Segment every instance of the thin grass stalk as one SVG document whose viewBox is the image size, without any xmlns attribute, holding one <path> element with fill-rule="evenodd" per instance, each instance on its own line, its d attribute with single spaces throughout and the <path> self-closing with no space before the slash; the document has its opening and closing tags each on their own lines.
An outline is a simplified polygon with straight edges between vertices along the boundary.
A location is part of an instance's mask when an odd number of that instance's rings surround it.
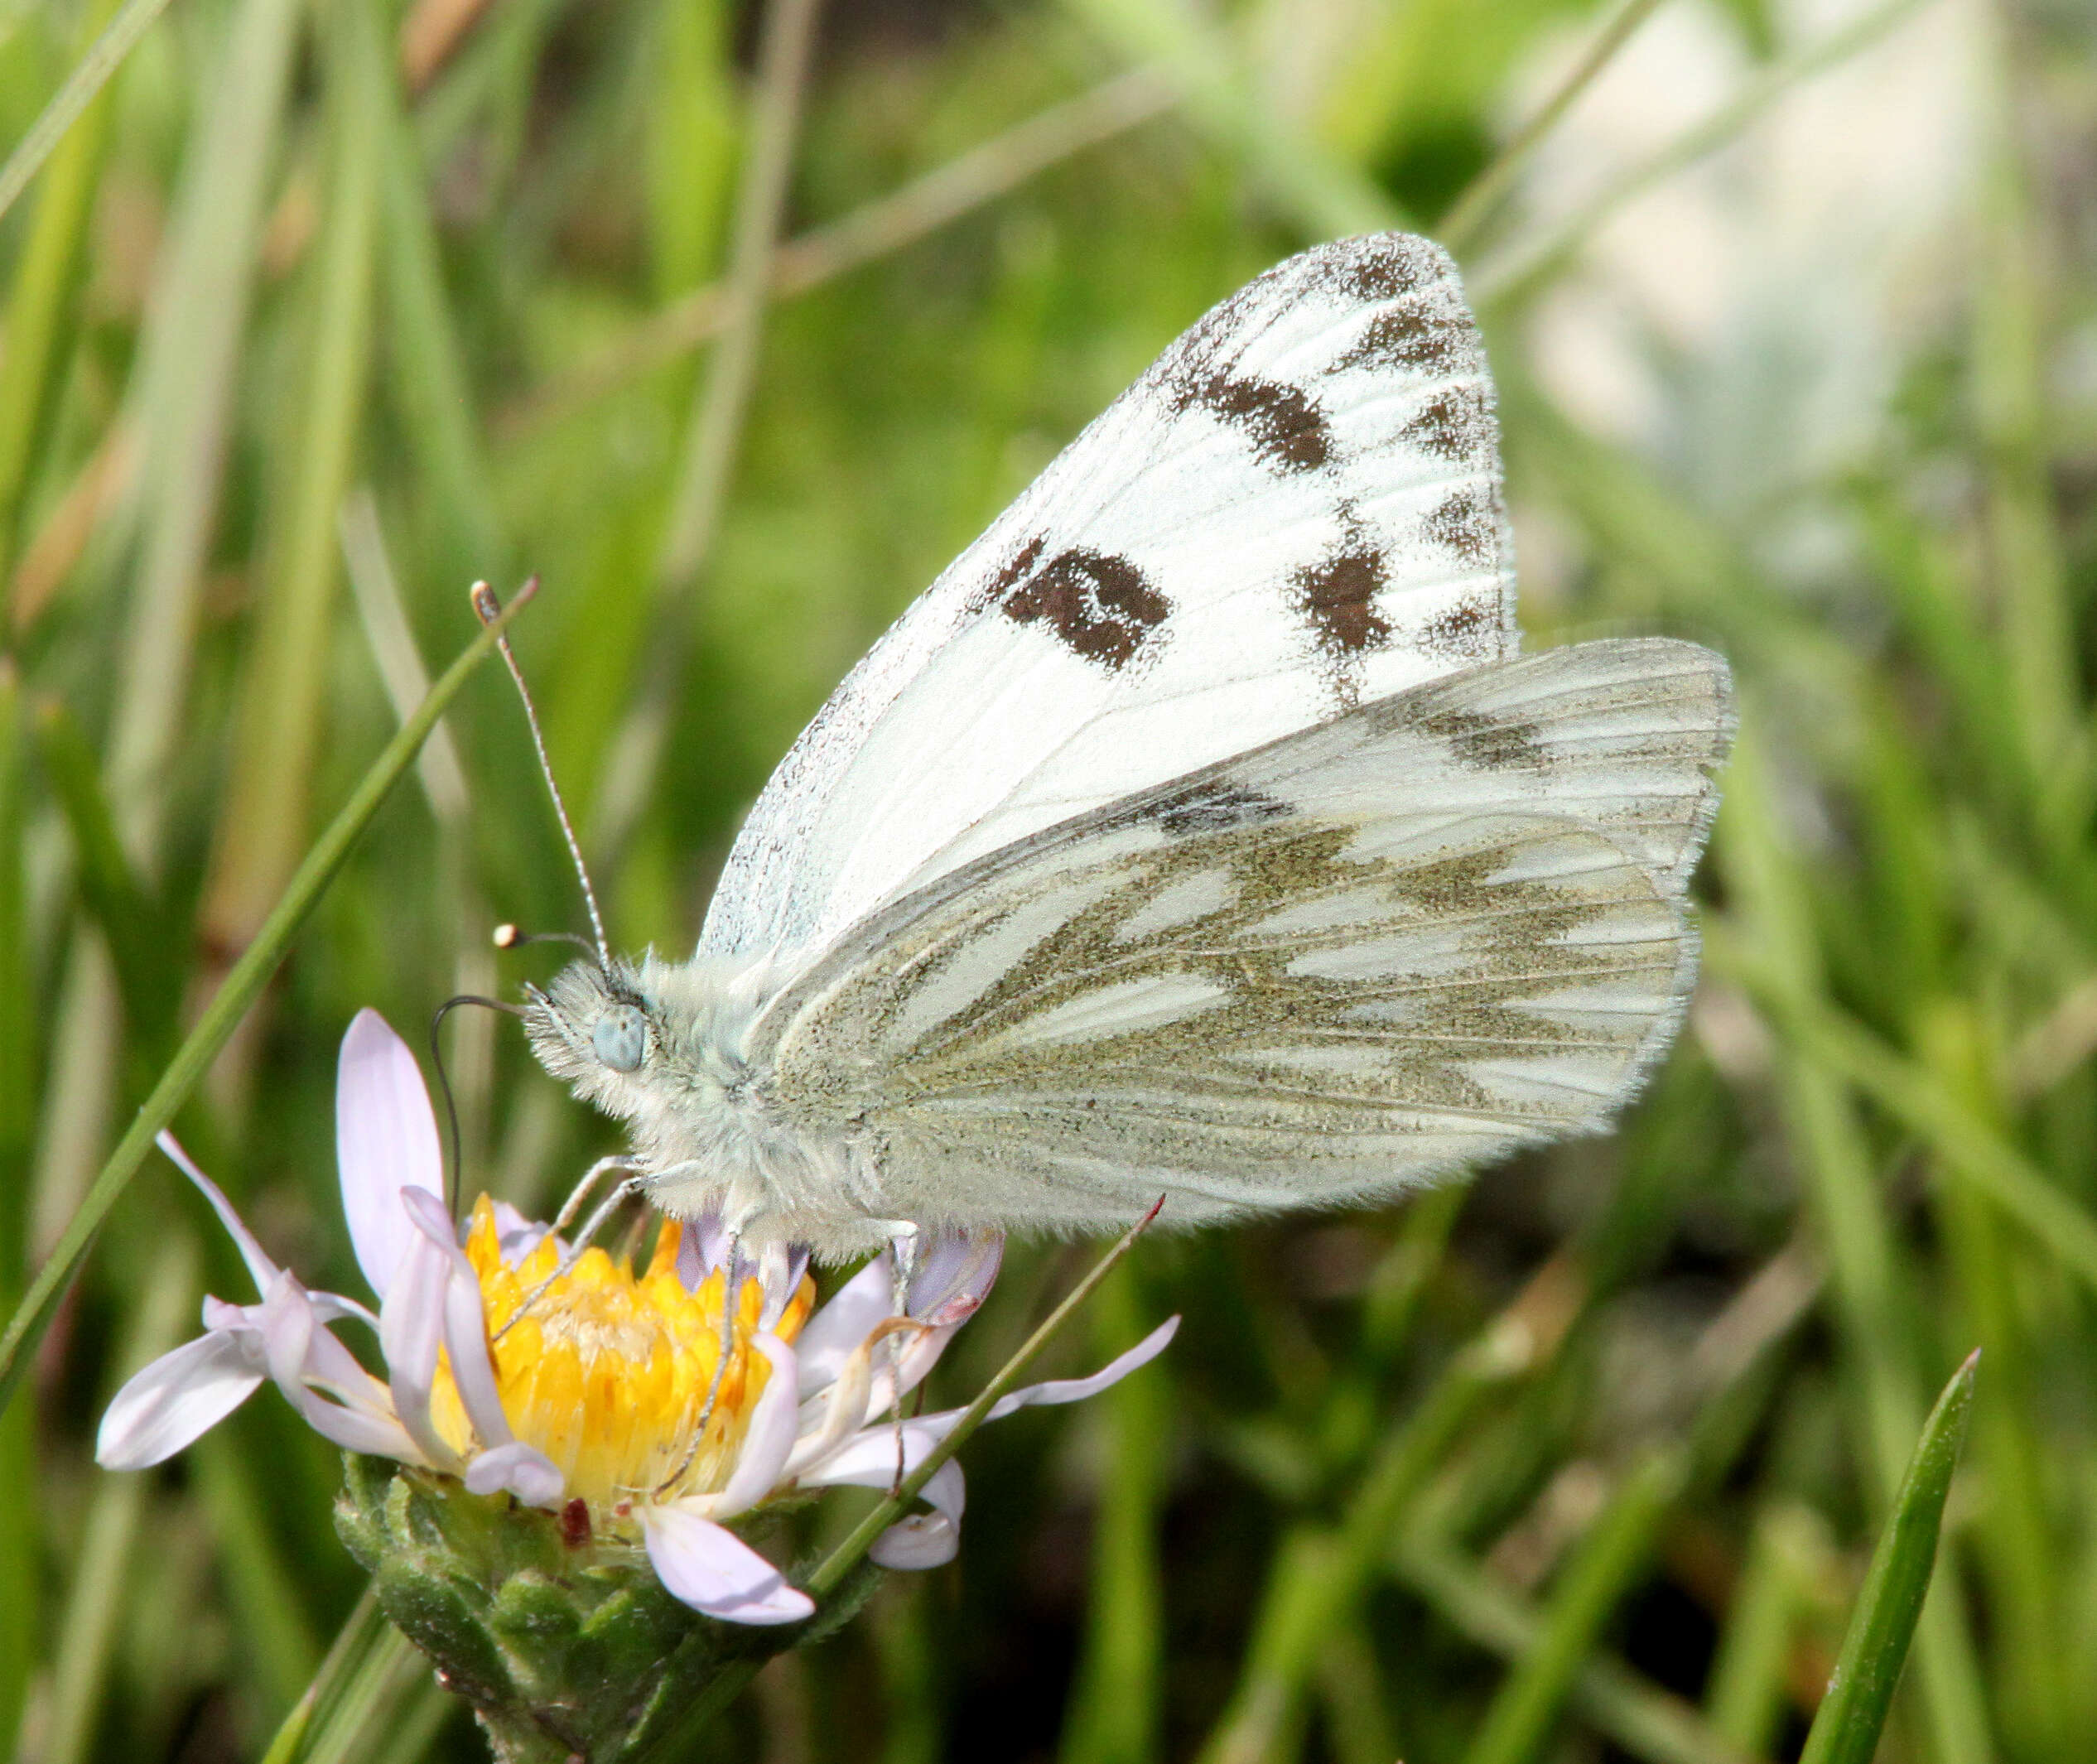
<svg viewBox="0 0 2097 1764">
<path fill-rule="evenodd" d="M 105 1696 L 117 1632 L 132 1590 L 128 1569 L 153 1489 L 151 1477 L 104 1475 L 94 1479 L 79 1550 L 72 1564 L 53 1657 L 46 1724 L 35 1754 L 42 1764 L 80 1764 L 91 1755 L 109 1699 Z M 127 1375 L 174 1347 L 194 1310 L 201 1271 L 201 1256 L 195 1237 L 186 1224 L 175 1221 L 157 1234 L 154 1253 L 118 1363 Z"/>
<path fill-rule="evenodd" d="M 381 234 L 379 243 L 387 389 L 419 467 L 419 483 L 439 507 L 447 537 L 466 574 L 499 581 L 512 573 L 508 538 L 490 488 L 494 480 L 480 429 L 470 378 L 444 277 L 436 225 L 416 137 L 403 105 L 398 80 L 372 31 L 359 31 L 344 46 L 350 56 L 366 58 L 354 77 L 371 97 L 369 122 L 377 128 Z"/>
<path fill-rule="evenodd" d="M 1808 1058 L 1864 1094 L 1942 1159 L 1945 1172 L 1972 1185 L 2013 1218 L 2084 1285 L 2097 1292 L 2097 1221 L 1963 1100 L 1912 1059 L 1891 1048 L 1822 998 L 1791 992 L 1767 959 L 1769 946 L 1718 921 L 1707 937 L 1707 954 L 1713 969 L 1749 987 Z"/>
<path fill-rule="evenodd" d="M 1465 258 L 1536 149 L 1662 0 L 1624 0 L 1596 33 L 1592 41 L 1555 91 L 1458 195 L 1436 227 L 1437 234 L 1454 257 Z"/>
<path fill-rule="evenodd" d="M 279 526 L 270 545 L 263 592 L 245 660 L 234 754 L 200 918 L 206 947 L 235 951 L 245 945 L 296 863 L 320 743 L 339 555 L 335 520 L 350 480 L 362 419 L 369 359 L 379 155 L 383 138 L 378 82 L 385 77 L 369 0 L 345 0 L 334 8 L 328 49 L 330 173 L 314 272 L 312 322 Z"/>
<path fill-rule="evenodd" d="M 1562 1341 L 1571 1315 L 1559 1294 L 1564 1269 L 1549 1263 L 1520 1296 L 1456 1355 L 1409 1415 L 1395 1426 L 1351 1497 L 1339 1527 L 1300 1524 L 1278 1546 L 1259 1603 L 1238 1684 L 1199 1755 L 1203 1764 L 1257 1764 L 1296 1717 L 1327 1635 L 1346 1621 L 1379 1574 L 1390 1540 L 1456 1439 L 1494 1394 L 1548 1361 Z"/>
<path fill-rule="evenodd" d="M 351 1759 L 371 1759 L 382 1738 L 400 1738 L 399 1728 L 412 1723 L 434 1733 L 422 1706 L 433 1694 L 441 1708 L 455 1701 L 431 1681 L 426 1659 L 387 1620 L 371 1588 L 365 1588 L 305 1689 L 297 1697 L 262 1758 L 261 1764 L 348 1764 Z M 383 1755 L 398 1763 L 400 1750 L 390 1745 Z"/>
<path fill-rule="evenodd" d="M 2090 795 L 2089 733 L 2075 659 L 2078 648 L 2056 518 L 2046 442 L 2046 353 L 2037 260 L 2038 230 L 2017 131 L 2019 79 L 2005 21 L 1990 9 L 1978 15 L 1989 114 L 1982 156 L 1979 248 L 1975 252 L 1971 367 L 1974 409 L 1981 426 L 1985 479 L 1986 594 L 1999 610 L 2001 643 L 2027 764 L 2048 807 L 2038 831 L 2056 850 L 2081 828 Z"/>
<path fill-rule="evenodd" d="M 1468 282 L 1473 302 L 1479 306 L 1520 307 L 1569 267 L 1586 243 L 1631 202 L 1729 143 L 1791 89 L 1843 63 L 1887 32 L 1926 0 L 1885 0 L 1836 31 L 1751 76 L 1739 93 L 1626 172 L 1540 241 L 1511 250 L 1506 258 L 1485 263 Z"/>
<path fill-rule="evenodd" d="M 67 79 L 0 167 L 0 214 L 4 216 L 167 4 L 169 0 L 129 0 L 123 11 L 98 35 Z"/>
<path fill-rule="evenodd" d="M 1776 1085 L 1779 1104 L 1828 1260 L 1841 1326 L 1863 1399 L 1860 1451 L 1868 1484 L 1890 1511 L 1922 1418 L 1911 1332 L 1901 1294 L 1898 1254 L 1881 1202 L 1863 1128 L 1839 1072 L 1807 1049 L 1791 1046 L 1779 1051 Z M 1763 953 L 1771 982 L 1799 1014 L 1820 997 L 1824 984 L 1815 928 L 1800 884 L 1776 831 L 1751 703 L 1730 769 L 1717 843 L 1743 937 Z M 1918 1639 L 1917 1690 L 1932 1754 L 1940 1764 L 1983 1764 L 1993 1756 L 1977 1661 L 1964 1608 L 1955 1597 L 1933 1601 Z"/>
<path fill-rule="evenodd" d="M 1597 1654 L 1576 1667 L 1567 1690 L 1567 1705 L 1616 1745 L 1646 1764 L 1749 1764 L 1750 1756 L 1728 1742 L 1704 1723 L 1693 1706 L 1605 1656 Z M 1423 1535 L 1410 1535 L 1399 1539 L 1386 1559 L 1389 1572 L 1467 1640 L 1516 1663 L 1540 1646 L 1544 1621 L 1535 1607 L 1469 1561 L 1453 1545 Z"/>
<path fill-rule="evenodd" d="M 7 346 L 0 354 L 0 593 L 10 608 L 4 623 L 12 624 L 14 568 L 22 517 L 34 467 L 43 450 L 65 379 L 63 369 L 75 327 L 76 301 L 85 258 L 84 245 L 100 176 L 110 122 L 110 101 L 106 94 L 89 104 L 75 130 L 56 147 L 16 271 L 3 322 Z M 95 0 L 82 12 L 81 30 L 91 45 L 115 10 L 115 0 Z"/>
<path fill-rule="evenodd" d="M 1144 65 L 1113 76 L 1082 94 L 1048 107 L 923 176 L 779 244 L 773 255 L 769 292 L 774 302 L 815 290 L 854 269 L 906 248 L 1087 149 L 1119 137 L 1175 108 L 1178 95 L 1159 68 Z M 721 333 L 731 313 L 726 287 L 717 281 L 693 290 L 635 325 L 621 340 L 497 414 L 494 427 L 513 436 L 560 422 L 644 376 L 672 364 Z"/>
<path fill-rule="evenodd" d="M 1335 1764 L 1387 1764 L 1403 1755 L 1391 1724 L 1371 1623 L 1366 1620 L 1343 1627 L 1328 1636 L 1315 1675 L 1321 1724 Z"/>
<path fill-rule="evenodd" d="M 0 658 L 0 993 L 17 1005 L 0 1013 L 0 1309 L 17 1304 L 27 1275 L 28 1176 L 34 1135 L 36 1062 L 25 909 L 24 845 L 27 742 L 20 684 L 11 658 Z M 37 1654 L 45 1598 L 39 1548 L 43 1515 L 34 1409 L 25 1403 L 0 1416 L 0 1509 L 8 1518 L 0 1527 L 0 1738 L 17 1734 Z"/>
<path fill-rule="evenodd" d="M 268 1521 L 272 1506 L 266 1490 L 276 1478 L 243 1454 L 242 1443 L 229 1431 L 215 1429 L 189 1448 L 189 1472 L 212 1534 L 229 1613 L 243 1641 L 239 1670 L 265 1710 L 272 1712 L 296 1701 L 322 1659 L 311 1619 L 296 1593 L 302 1578 L 287 1560 Z"/>
<path fill-rule="evenodd" d="M 1155 1375 L 1124 1381 L 1102 1399 L 1106 1447 L 1099 1483 L 1086 1624 L 1058 1752 L 1066 1764 L 1145 1764 L 1158 1755 L 1162 1709 L 1164 1593 L 1158 1534 L 1170 1449 L 1171 1391 L 1164 1377 Z M 1102 1288 L 1093 1320 L 1096 1341 L 1107 1359 L 1126 1349 L 1145 1333 L 1141 1289 L 1127 1267 Z"/>
<path fill-rule="evenodd" d="M 1179 91 L 1184 118 L 1248 173 L 1273 208 L 1312 239 L 1382 231 L 1406 224 L 1402 210 L 1373 179 L 1280 120 L 1251 88 L 1232 44 L 1188 0 L 1064 0 L 1068 10 L 1132 62 L 1155 65 L 1166 72 Z"/>
<path fill-rule="evenodd" d="M 823 1602 L 844 1590 L 859 1572 L 872 1545 L 906 1512 L 931 1476 L 955 1455 L 1039 1354 L 1090 1298 L 1156 1217 L 1163 1199 L 1124 1234 L 1030 1334 L 965 1409 L 943 1439 L 933 1446 L 914 1469 L 836 1544 L 802 1584 L 817 1605 L 820 1622 Z M 633 1757 L 629 1764 L 663 1764 L 720 1717 L 762 1668 L 765 1656 L 756 1653 L 726 1662 L 679 1720 Z"/>
<path fill-rule="evenodd" d="M 1808 1600 L 1809 1561 L 1825 1547 L 1820 1518 L 1809 1508 L 1789 1502 L 1767 1506 L 1758 1516 L 1738 1578 L 1727 1604 L 1723 1624 L 1705 1689 L 1704 1709 L 1714 1733 L 1745 1753 L 1769 1754 L 1779 1734 L 1786 1699 L 1789 1660 L 1795 1634 Z"/>
<path fill-rule="evenodd" d="M 453 661 L 417 711 L 394 735 L 302 862 L 278 902 L 228 975 L 113 1150 L 0 1337 L 0 1409 L 13 1396 L 28 1360 L 114 1204 L 137 1171 L 156 1134 L 167 1125 L 289 950 L 291 942 L 378 807 L 411 764 L 432 725 L 502 633 L 533 597 L 521 590 Z"/>
<path fill-rule="evenodd" d="M 1661 1526 L 1689 1480 L 1690 1460 L 1681 1448 L 1670 1446 L 1650 1450 L 1631 1470 L 1564 1567 L 1543 1612 L 1535 1641 L 1496 1694 L 1466 1756 L 1466 1764 L 1531 1764 L 1549 1741 L 1581 1665 L 1589 1657 L 1603 1626 L 1648 1564 Z"/>
<path fill-rule="evenodd" d="M 613 736 L 591 806 L 591 830 L 600 851 L 618 853 L 653 791 L 668 735 L 672 703 L 691 653 L 696 624 L 695 590 L 711 558 L 756 381 L 772 263 L 785 209 L 821 0 L 769 0 L 725 292 L 727 317 L 694 401 L 666 513 L 653 600 L 660 628 L 635 704 Z"/>
<path fill-rule="evenodd" d="M 2066 1758 L 2075 1752 L 2079 1676 L 2058 1641 L 2073 1621 L 2060 1571 L 2065 1564 L 2051 1521 L 2055 1509 L 2044 1471 L 2051 1454 L 2039 1419 L 2046 1412 L 2031 1380 L 2038 1357 L 2018 1290 L 2027 1245 L 2013 1240 L 2000 1208 L 1968 1184 L 1941 1183 L 1936 1191 L 1939 1232 L 1962 1305 L 1967 1338 L 1977 1340 L 1990 1366 L 1990 1398 L 1974 1421 L 1973 1457 L 1989 1496 L 1972 1535 L 1991 1613 L 1990 1672 L 2005 1738 L 2025 1756 Z M 1992 1080 L 1997 1063 L 1969 1006 L 1947 1000 L 1933 1005 L 1921 1026 L 1926 1063 L 1944 1090 L 1990 1118 L 2000 1111 Z"/>
</svg>

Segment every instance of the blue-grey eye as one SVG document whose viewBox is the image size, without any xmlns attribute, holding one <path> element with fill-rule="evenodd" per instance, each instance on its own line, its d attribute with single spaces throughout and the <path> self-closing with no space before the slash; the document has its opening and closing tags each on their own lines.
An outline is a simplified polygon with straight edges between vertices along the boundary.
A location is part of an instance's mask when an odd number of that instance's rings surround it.
<svg viewBox="0 0 2097 1764">
<path fill-rule="evenodd" d="M 627 1003 L 610 1006 L 598 1017 L 591 1032 L 592 1048 L 598 1059 L 607 1068 L 623 1072 L 636 1072 L 643 1063 L 647 1042 L 647 1020 L 640 1008 Z"/>
</svg>

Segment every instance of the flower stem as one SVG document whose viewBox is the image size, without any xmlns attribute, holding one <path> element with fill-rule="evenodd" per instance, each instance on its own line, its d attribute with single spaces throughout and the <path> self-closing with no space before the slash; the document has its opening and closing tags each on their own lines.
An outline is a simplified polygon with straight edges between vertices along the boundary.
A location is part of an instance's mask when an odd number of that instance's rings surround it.
<svg viewBox="0 0 2097 1764">
<path fill-rule="evenodd" d="M 882 1533 L 904 1513 L 933 1475 L 957 1451 L 1047 1343 L 1072 1317 L 1156 1217 L 1164 1203 L 1162 1198 L 1124 1235 L 1034 1332 L 963 1412 L 953 1428 L 899 1483 L 894 1492 L 872 1510 L 808 1578 L 804 1589 L 818 1600 L 835 1591 Z"/>
<path fill-rule="evenodd" d="M 161 1076 L 97 1177 L 0 1337 L 0 1410 L 11 1399 L 26 1365 L 116 1202 L 137 1172 L 157 1134 L 169 1124 L 283 959 L 294 937 L 380 805 L 415 758 L 425 738 L 475 666 L 494 648 L 498 636 L 533 596 L 528 590 L 517 594 L 501 618 L 485 627 L 436 682 L 414 714 L 404 722 L 309 854 Z"/>
<path fill-rule="evenodd" d="M 810 1574 L 803 1588 L 820 1603 L 842 1588 L 880 1535 L 900 1516 L 936 1471 L 951 1458 L 1048 1342 L 1086 1301 L 1155 1218 L 1164 1203 L 1162 1198 L 1116 1242 L 992 1377 L 948 1433 L 887 1497 L 871 1511 Z M 754 1651 L 724 1661 L 672 1726 L 643 1742 L 631 1764 L 643 1764 L 682 1755 L 678 1750 L 726 1711 L 771 1656 Z M 782 1636 L 788 1646 L 802 1630 Z M 811 1622 L 822 1627 L 822 1613 Z"/>
</svg>

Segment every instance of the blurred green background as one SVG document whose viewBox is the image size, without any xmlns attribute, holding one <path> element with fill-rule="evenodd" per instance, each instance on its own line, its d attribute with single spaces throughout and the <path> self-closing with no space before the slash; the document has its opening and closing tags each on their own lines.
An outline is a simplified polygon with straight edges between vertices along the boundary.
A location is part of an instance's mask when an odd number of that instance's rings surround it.
<svg viewBox="0 0 2097 1764">
<path fill-rule="evenodd" d="M 1926 1401 L 1972 1345 L 1987 1352 L 1939 1574 L 1882 1758 L 1954 1764 L 2084 1760 L 2097 1731 L 2097 15 L 2080 0 L 1673 0 L 1608 13 L 1565 0 L 174 0 L 0 224 L 0 1285 L 11 1304 L 172 1045 L 418 688 L 471 634 L 467 582 L 545 577 L 517 635 L 621 947 L 687 947 L 735 822 L 800 725 L 870 638 L 1070 436 L 1212 301 L 1304 243 L 1388 224 L 1455 235 L 1498 378 L 1531 643 L 1624 629 L 1694 635 L 1729 654 L 1743 687 L 1743 738 L 1704 878 L 1706 970 L 1675 1053 L 1614 1136 L 1525 1159 L 1407 1207 L 1145 1242 L 1058 1358 L 1068 1371 L 1184 1312 L 1166 1359 L 1088 1409 L 1020 1416 L 969 1444 L 971 1508 L 956 1565 L 888 1582 L 858 1623 L 768 1668 L 706 1757 L 795 1760 L 1710 1761 L 1794 1757 Z M 99 1410 L 124 1374 L 192 1330 L 199 1294 L 248 1288 L 195 1198 L 156 1157 L 132 1188 L 0 1429 L 0 1732 L 46 1763 L 258 1757 L 359 1590 L 327 1517 L 340 1466 L 268 1394 L 161 1473 L 104 1477 L 89 1459 Z M 489 949 L 494 923 L 579 928 L 581 913 L 506 682 L 484 668 L 180 1126 L 277 1256 L 321 1286 L 355 1286 L 333 1193 L 334 1052 L 353 1011 L 373 1003 L 412 1037 L 453 990 L 513 991 L 556 957 Z M 538 1204 L 610 1142 L 491 1016 L 465 1013 L 446 1029 L 472 1184 Z M 0 141 L 17 142 L 118 7 L 113 0 L 0 0 Z M 971 1392 L 1092 1252 L 1026 1246 L 940 1373 L 947 1395 Z M 481 1756 L 470 1723 L 422 1677 L 393 1686 L 384 1759 Z M 1566 90 L 1574 100 L 1518 166 L 1495 157 Z"/>
</svg>

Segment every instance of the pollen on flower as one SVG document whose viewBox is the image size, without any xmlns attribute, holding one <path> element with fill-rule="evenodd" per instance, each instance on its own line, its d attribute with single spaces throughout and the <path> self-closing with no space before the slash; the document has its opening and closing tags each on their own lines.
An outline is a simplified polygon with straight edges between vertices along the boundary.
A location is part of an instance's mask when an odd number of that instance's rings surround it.
<svg viewBox="0 0 2097 1764">
<path fill-rule="evenodd" d="M 694 1451 L 694 1433 L 718 1360 L 726 1279 L 717 1269 L 696 1289 L 687 1289 L 676 1269 L 682 1227 L 666 1221 L 648 1265 L 639 1271 L 593 1246 L 518 1316 L 520 1306 L 557 1268 L 562 1249 L 550 1236 L 516 1263 L 504 1261 L 492 1203 L 484 1194 L 476 1201 L 465 1251 L 479 1278 L 496 1381 L 504 1410 L 518 1439 L 542 1450 L 563 1472 L 566 1488 L 600 1515 L 677 1476 L 674 1493 L 707 1492 L 725 1484 L 771 1364 L 750 1345 L 761 1314 L 764 1293 L 754 1278 L 739 1283 L 730 1357 L 709 1422 Z M 431 1403 L 432 1421 L 448 1442 L 464 1452 L 476 1444 L 446 1364 L 441 1364 Z M 814 1306 L 814 1284 L 805 1277 L 771 1333 L 791 1342 Z"/>
</svg>

